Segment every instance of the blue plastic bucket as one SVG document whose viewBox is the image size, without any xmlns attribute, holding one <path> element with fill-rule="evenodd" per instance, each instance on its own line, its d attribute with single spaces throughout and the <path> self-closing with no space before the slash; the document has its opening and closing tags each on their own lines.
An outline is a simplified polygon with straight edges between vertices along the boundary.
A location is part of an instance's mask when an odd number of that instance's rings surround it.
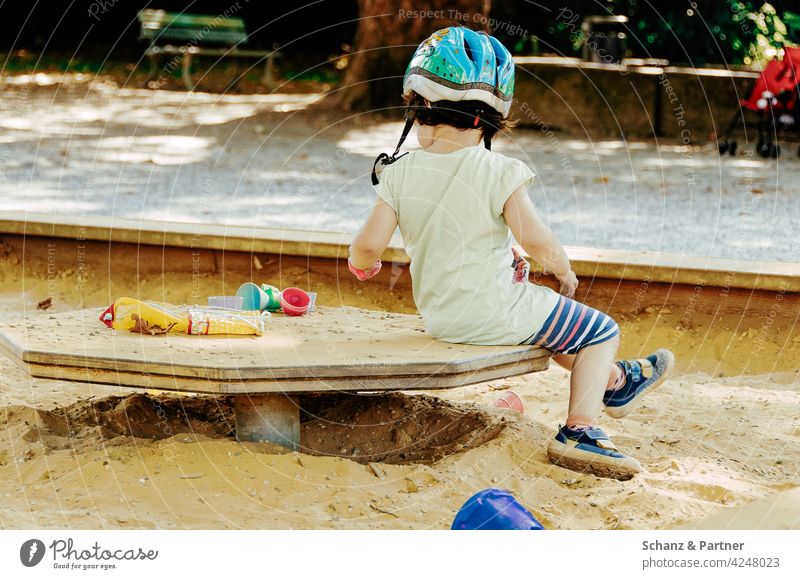
<svg viewBox="0 0 800 579">
<path fill-rule="evenodd" d="M 505 490 L 496 488 L 490 488 L 478 492 L 467 500 L 458 512 L 451 526 L 451 530 L 543 530 L 543 527 L 530 512 L 515 499 L 512 494 Z"/>
</svg>

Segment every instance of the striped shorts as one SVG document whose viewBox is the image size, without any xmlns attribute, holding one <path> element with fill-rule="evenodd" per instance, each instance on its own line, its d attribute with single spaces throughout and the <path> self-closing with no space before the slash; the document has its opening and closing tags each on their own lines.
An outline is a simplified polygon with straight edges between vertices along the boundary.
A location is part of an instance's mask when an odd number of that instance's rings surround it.
<svg viewBox="0 0 800 579">
<path fill-rule="evenodd" d="M 619 334 L 619 328 L 616 322 L 608 315 L 564 296 L 560 296 L 558 303 L 542 326 L 541 330 L 522 343 L 539 345 L 556 353 L 575 354 L 582 348 L 604 342 Z"/>
</svg>

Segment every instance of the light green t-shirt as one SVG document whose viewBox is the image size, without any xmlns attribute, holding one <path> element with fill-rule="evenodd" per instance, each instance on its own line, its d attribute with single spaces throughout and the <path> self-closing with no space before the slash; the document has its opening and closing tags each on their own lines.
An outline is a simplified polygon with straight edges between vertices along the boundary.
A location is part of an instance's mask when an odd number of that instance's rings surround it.
<svg viewBox="0 0 800 579">
<path fill-rule="evenodd" d="M 414 300 L 424 320 L 427 331 L 437 339 L 449 342 L 488 345 L 516 345 L 538 332 L 558 300 L 558 295 L 548 288 L 530 283 L 512 284 L 512 235 L 502 215 L 505 202 L 514 190 L 531 182 L 535 176 L 523 162 L 486 149 L 481 145 L 442 154 L 414 150 L 382 171 L 376 193 L 395 210 L 406 250 L 410 257 Z"/>
</svg>

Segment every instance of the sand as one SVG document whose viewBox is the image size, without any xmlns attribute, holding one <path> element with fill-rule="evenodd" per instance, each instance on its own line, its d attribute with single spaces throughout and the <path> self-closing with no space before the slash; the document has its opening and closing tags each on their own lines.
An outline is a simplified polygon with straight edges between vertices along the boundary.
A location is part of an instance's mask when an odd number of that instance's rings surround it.
<svg viewBox="0 0 800 579">
<path fill-rule="evenodd" d="M 447 529 L 460 505 L 475 491 L 494 486 L 510 489 L 549 529 L 646 529 L 674 527 L 799 527 L 796 512 L 800 457 L 800 393 L 794 357 L 775 371 L 775 354 L 783 350 L 796 357 L 793 334 L 775 334 L 764 348 L 770 374 L 737 375 L 748 347 L 715 353 L 703 331 L 677 331 L 670 312 L 650 311 L 623 321 L 623 351 L 630 355 L 651 344 L 675 342 L 684 361 L 675 376 L 650 395 L 635 413 L 619 421 L 605 417 L 602 423 L 621 448 L 637 457 L 647 471 L 625 483 L 572 472 L 547 463 L 544 448 L 566 411 L 567 373 L 559 369 L 446 391 L 399 395 L 375 400 L 351 399 L 320 407 L 320 400 L 305 400 L 304 407 L 315 417 L 327 410 L 332 435 L 304 420 L 304 435 L 318 455 L 292 453 L 268 444 L 238 443 L 231 438 L 227 402 L 31 378 L 7 360 L 0 359 L 0 483 L 1 528 L 360 528 Z M 7 318 L 31 313 L 47 289 L 55 289 L 54 311 L 79 307 L 62 288 L 74 286 L 73 273 L 61 277 L 56 285 L 35 276 L 21 280 L 10 268 L 0 268 L 0 311 Z M 385 310 L 390 298 L 331 284 L 306 272 L 296 272 L 324 301 Z M 163 279 L 142 277 L 98 286 L 84 295 L 83 307 L 104 305 L 107 294 L 135 287 L 162 300 Z M 509 388 L 519 394 L 525 405 L 524 415 L 492 407 L 494 400 Z M 427 436 L 437 420 L 476 428 L 456 429 L 443 439 Z M 188 297 L 178 289 L 192 285 L 171 282 L 170 297 L 177 302 Z M 408 422 L 391 433 L 399 415 L 411 416 Z M 202 292 L 217 282 L 203 278 Z M 721 320 L 734 329 L 736 320 Z M 698 354 L 707 346 L 709 359 Z"/>
<path fill-rule="evenodd" d="M 576 473 L 548 464 L 543 448 L 565 408 L 566 373 L 559 369 L 435 394 L 462 413 L 480 412 L 504 427 L 492 440 L 433 462 L 413 456 L 402 465 L 377 461 L 364 464 L 348 458 L 292 453 L 268 444 L 238 443 L 224 433 L 226 421 L 200 420 L 190 410 L 182 416 L 163 411 L 170 398 L 136 395 L 138 412 L 117 413 L 134 424 L 152 425 L 152 414 L 161 412 L 164 437 L 154 441 L 140 425 L 137 437 L 72 422 L 71 429 L 52 417 L 66 414 L 61 409 L 76 402 L 85 412 L 108 403 L 95 401 L 121 392 L 117 389 L 32 379 L 3 361 L 0 458 L 0 491 L 4 504 L 0 524 L 4 528 L 447 528 L 460 505 L 474 492 L 493 485 L 509 489 L 550 529 L 652 529 L 677 525 L 702 526 L 702 519 L 797 488 L 800 435 L 797 419 L 800 396 L 795 385 L 755 378 L 676 377 L 651 395 L 637 412 L 621 421 L 605 420 L 604 424 L 620 446 L 640 459 L 647 471 L 627 483 Z M 758 508 L 738 526 L 786 526 L 800 523 L 786 514 L 766 515 Z M 509 387 L 521 396 L 527 410 L 524 415 L 491 407 L 494 400 Z M 356 423 L 354 437 L 371 432 L 371 425 Z M 95 406 L 84 402 L 93 395 Z"/>
</svg>

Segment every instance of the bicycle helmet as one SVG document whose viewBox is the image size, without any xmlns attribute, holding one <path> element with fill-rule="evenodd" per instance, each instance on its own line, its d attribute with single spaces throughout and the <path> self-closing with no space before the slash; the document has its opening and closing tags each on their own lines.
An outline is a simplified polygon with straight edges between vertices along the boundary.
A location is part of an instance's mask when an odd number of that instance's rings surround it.
<svg viewBox="0 0 800 579">
<path fill-rule="evenodd" d="M 494 37 L 462 27 L 453 27 L 437 31 L 417 48 L 410 62 L 404 77 L 403 92 L 406 96 L 413 90 L 431 102 L 472 100 L 484 102 L 507 118 L 511 105 L 514 87 L 514 66 L 510 52 Z"/>
<path fill-rule="evenodd" d="M 407 95 L 414 91 L 432 103 L 440 101 L 480 101 L 507 117 L 512 103 L 514 87 L 514 64 L 510 53 L 498 40 L 488 34 L 461 27 L 452 27 L 438 30 L 418 46 L 405 73 L 402 94 Z M 413 119 L 407 118 L 401 137 L 393 154 L 380 153 L 374 164 L 372 174 L 372 185 L 378 185 L 376 170 L 378 164 L 387 165 L 397 161 L 399 151 L 413 124 Z M 490 138 L 484 138 L 485 147 L 490 150 Z"/>
</svg>

